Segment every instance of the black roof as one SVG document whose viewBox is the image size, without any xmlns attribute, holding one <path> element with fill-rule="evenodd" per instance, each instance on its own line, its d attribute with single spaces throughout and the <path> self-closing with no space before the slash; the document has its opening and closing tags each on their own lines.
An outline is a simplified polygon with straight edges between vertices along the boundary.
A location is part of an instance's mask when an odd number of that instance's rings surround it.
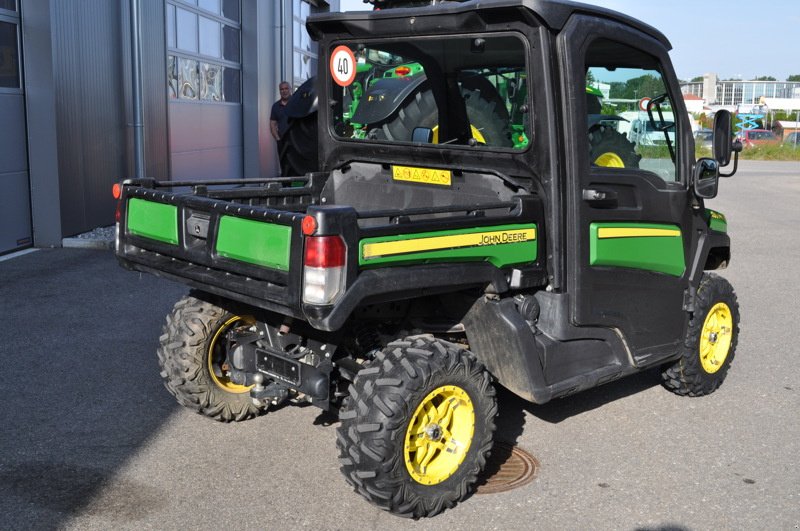
<svg viewBox="0 0 800 531">
<path fill-rule="evenodd" d="M 442 3 L 422 8 L 395 8 L 378 11 L 352 12 L 341 13 L 337 12 L 317 14 L 310 16 L 308 25 L 312 35 L 318 33 L 329 23 L 364 20 L 374 17 L 378 18 L 393 18 L 399 16 L 407 16 L 407 11 L 413 10 L 415 15 L 422 15 L 424 11 L 434 14 L 459 13 L 467 11 L 508 7 L 524 8 L 534 13 L 549 29 L 560 31 L 573 14 L 585 14 L 615 20 L 635 28 L 655 38 L 669 50 L 671 45 L 668 39 L 657 29 L 630 16 L 602 7 L 564 0 L 464 0 Z M 365 10 L 370 7 L 365 4 Z"/>
</svg>

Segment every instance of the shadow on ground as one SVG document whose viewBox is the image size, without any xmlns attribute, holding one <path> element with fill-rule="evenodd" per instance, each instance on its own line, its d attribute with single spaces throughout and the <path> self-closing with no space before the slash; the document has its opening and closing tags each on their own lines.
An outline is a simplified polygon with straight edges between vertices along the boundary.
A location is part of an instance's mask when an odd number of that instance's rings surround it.
<svg viewBox="0 0 800 531">
<path fill-rule="evenodd" d="M 0 443 L 0 511 L 5 529 L 44 529 L 60 527 L 91 501 L 128 459 L 141 448 L 178 407 L 160 384 L 155 352 L 163 318 L 184 289 L 179 285 L 121 270 L 110 251 L 62 249 L 40 251 L 0 262 L 0 360 L 5 371 L 0 390 L 2 401 Z M 146 485 L 122 485 L 123 494 L 131 502 L 127 507 L 159 506 L 160 494 Z"/>
</svg>

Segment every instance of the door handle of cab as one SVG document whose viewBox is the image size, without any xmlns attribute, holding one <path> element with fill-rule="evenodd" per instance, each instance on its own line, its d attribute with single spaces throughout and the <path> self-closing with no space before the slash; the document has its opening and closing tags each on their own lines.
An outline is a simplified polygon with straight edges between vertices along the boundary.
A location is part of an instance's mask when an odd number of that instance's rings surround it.
<svg viewBox="0 0 800 531">
<path fill-rule="evenodd" d="M 582 189 L 582 199 L 596 208 L 615 208 L 618 204 L 618 198 L 617 193 L 613 191 L 594 189 Z"/>
</svg>

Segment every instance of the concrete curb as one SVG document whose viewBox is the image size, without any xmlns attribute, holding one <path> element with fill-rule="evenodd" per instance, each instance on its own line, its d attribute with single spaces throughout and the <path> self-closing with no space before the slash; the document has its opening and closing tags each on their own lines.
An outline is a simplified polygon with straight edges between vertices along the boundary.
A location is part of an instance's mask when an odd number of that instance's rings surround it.
<svg viewBox="0 0 800 531">
<path fill-rule="evenodd" d="M 111 240 L 91 239 L 83 238 L 64 238 L 61 245 L 65 248 L 78 248 L 87 249 L 110 250 L 114 247 L 114 242 Z"/>
</svg>

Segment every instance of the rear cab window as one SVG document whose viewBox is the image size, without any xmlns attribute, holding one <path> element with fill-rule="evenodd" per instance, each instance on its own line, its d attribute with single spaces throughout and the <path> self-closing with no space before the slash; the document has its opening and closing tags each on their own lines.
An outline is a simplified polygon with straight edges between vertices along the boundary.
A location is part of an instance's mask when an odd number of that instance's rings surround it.
<svg viewBox="0 0 800 531">
<path fill-rule="evenodd" d="M 418 37 L 401 41 L 361 40 L 353 42 L 336 42 L 331 46 L 330 77 L 329 87 L 333 109 L 330 126 L 336 139 L 367 143 L 403 143 L 426 144 L 433 148 L 445 146 L 514 151 L 527 149 L 531 141 L 525 42 L 515 34 L 492 34 L 487 35 Z"/>
</svg>

